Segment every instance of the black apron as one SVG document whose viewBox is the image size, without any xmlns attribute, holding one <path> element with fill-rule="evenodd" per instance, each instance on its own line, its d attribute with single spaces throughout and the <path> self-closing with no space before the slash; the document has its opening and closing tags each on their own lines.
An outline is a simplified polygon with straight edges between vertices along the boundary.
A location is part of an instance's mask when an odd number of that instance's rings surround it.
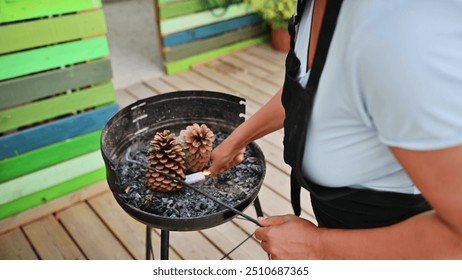
<svg viewBox="0 0 462 280">
<path fill-rule="evenodd" d="M 318 185 L 304 176 L 302 170 L 302 161 L 307 130 L 318 85 L 325 62 L 327 58 L 328 51 L 343 0 L 328 0 L 324 16 L 313 63 L 306 88 L 301 87 L 296 78 L 299 72 L 300 62 L 294 52 L 295 27 L 299 24 L 307 1 L 298 0 L 297 13 L 291 20 L 289 24 L 289 32 L 291 36 L 291 47 L 286 60 L 286 74 L 283 88 L 282 101 L 286 115 L 284 123 L 284 161 L 292 167 L 291 178 L 291 197 L 294 213 L 299 216 L 301 212 L 300 201 L 300 195 L 301 187 L 306 188 L 310 193 L 312 205 L 319 226 L 331 228 L 369 228 L 389 225 L 399 222 L 417 214 L 432 209 L 421 195 L 413 195 L 351 188 L 347 187 L 333 188 Z"/>
</svg>

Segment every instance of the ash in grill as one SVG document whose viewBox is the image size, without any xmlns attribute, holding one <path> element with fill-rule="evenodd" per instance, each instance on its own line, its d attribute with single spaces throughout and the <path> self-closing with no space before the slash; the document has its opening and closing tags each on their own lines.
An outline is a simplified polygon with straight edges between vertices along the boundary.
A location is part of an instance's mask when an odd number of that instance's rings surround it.
<svg viewBox="0 0 462 280">
<path fill-rule="evenodd" d="M 189 188 L 183 188 L 177 191 L 165 193 L 151 190 L 145 186 L 145 177 L 146 171 L 144 166 L 128 162 L 122 162 L 118 168 L 121 191 L 118 195 L 124 201 L 128 204 L 143 211 L 160 216 L 171 218 L 187 218 L 204 216 L 215 213 L 224 209 L 224 207 L 219 205 L 210 199 L 200 194 Z M 244 156 L 244 161 L 225 172 L 215 177 L 209 176 L 204 181 L 193 184 L 198 188 L 226 204 L 233 207 L 237 205 L 256 192 L 260 181 L 263 175 L 263 164 L 250 145 L 246 150 Z M 142 145 L 137 145 L 139 150 L 132 150 L 128 156 L 129 158 L 143 163 L 147 163 L 147 155 L 149 147 L 149 142 Z M 220 132 L 216 132 L 216 140 L 213 146 L 216 146 L 224 140 L 227 134 Z"/>
</svg>

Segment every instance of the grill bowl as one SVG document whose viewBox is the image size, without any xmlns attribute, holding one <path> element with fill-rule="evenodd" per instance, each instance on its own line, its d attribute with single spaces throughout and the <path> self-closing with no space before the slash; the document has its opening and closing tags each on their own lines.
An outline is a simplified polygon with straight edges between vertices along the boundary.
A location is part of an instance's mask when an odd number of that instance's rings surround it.
<svg viewBox="0 0 462 280">
<path fill-rule="evenodd" d="M 126 151 L 142 143 L 147 143 L 157 131 L 168 129 L 175 132 L 195 122 L 200 124 L 204 123 L 214 131 L 230 133 L 240 124 L 244 121 L 245 105 L 245 100 L 235 96 L 219 92 L 203 91 L 178 91 L 155 96 L 140 100 L 122 109 L 111 118 L 103 129 L 101 139 L 101 151 L 105 164 L 108 184 L 118 204 L 131 216 L 137 220 L 151 227 L 173 231 L 189 231 L 205 229 L 219 225 L 233 218 L 236 214 L 227 208 L 211 214 L 198 217 L 182 218 L 174 218 L 157 215 L 139 209 L 129 204 L 121 198 L 122 189 L 119 183 L 121 174 L 117 172 L 119 165 L 124 162 Z M 260 162 L 262 169 L 262 175 L 254 189 L 254 192 L 247 196 L 244 200 L 234 207 L 240 211 L 244 211 L 253 201 L 257 196 L 262 184 L 266 170 L 264 155 L 256 143 L 250 144 Z"/>
</svg>

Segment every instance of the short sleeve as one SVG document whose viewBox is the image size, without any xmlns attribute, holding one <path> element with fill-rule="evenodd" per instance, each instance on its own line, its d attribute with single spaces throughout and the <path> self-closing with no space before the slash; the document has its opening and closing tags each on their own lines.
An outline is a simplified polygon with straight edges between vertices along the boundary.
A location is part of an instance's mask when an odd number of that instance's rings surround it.
<svg viewBox="0 0 462 280">
<path fill-rule="evenodd" d="M 423 6 L 421 10 L 399 13 L 393 16 L 379 30 L 374 42 L 366 44 L 360 60 L 362 82 L 362 93 L 367 111 L 373 124 L 377 129 L 380 141 L 387 145 L 417 150 L 427 150 L 444 148 L 462 144 L 462 15 L 462 4 L 458 1 L 452 1 L 453 5 L 441 5 L 444 9 L 435 5 L 430 16 Z"/>
</svg>

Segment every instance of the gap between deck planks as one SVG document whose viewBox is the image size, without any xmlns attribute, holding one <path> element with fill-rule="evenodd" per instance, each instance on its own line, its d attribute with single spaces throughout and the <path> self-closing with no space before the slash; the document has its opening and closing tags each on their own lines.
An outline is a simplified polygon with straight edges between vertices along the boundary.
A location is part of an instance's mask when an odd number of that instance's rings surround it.
<svg viewBox="0 0 462 280">
<path fill-rule="evenodd" d="M 116 202 L 109 190 L 106 182 L 101 182 L 88 188 L 36 208 L 36 212 L 28 211 L 0 222 L 0 259 L 83 259 L 145 259 L 145 235 L 146 227 L 126 214 Z M 120 106 L 124 107 L 138 100 L 167 92 L 183 90 L 205 90 L 222 92 L 240 96 L 246 99 L 247 119 L 272 97 L 282 84 L 285 55 L 276 52 L 266 45 L 247 49 L 194 67 L 191 71 L 150 79 L 117 91 L 117 100 Z M 170 232 L 170 259 L 220 259 L 248 237 L 254 233 L 256 226 L 249 222 L 240 218 L 236 218 L 231 221 L 212 228 L 194 232 Z M 289 181 L 289 169 L 282 159 L 282 131 L 277 131 L 257 141 L 264 152 L 267 163 L 267 173 L 259 197 L 265 215 L 277 215 L 291 213 Z M 252 237 L 228 256 L 228 259 L 267 259 L 266 253 L 262 251 L 257 241 Z M 315 221 L 309 202 L 309 193 L 302 191 L 303 206 L 302 217 Z M 159 230 L 155 229 L 152 234 L 154 254 L 159 257 L 160 240 Z M 252 217 L 256 217 L 254 206 L 250 205 L 244 212 Z"/>
</svg>

